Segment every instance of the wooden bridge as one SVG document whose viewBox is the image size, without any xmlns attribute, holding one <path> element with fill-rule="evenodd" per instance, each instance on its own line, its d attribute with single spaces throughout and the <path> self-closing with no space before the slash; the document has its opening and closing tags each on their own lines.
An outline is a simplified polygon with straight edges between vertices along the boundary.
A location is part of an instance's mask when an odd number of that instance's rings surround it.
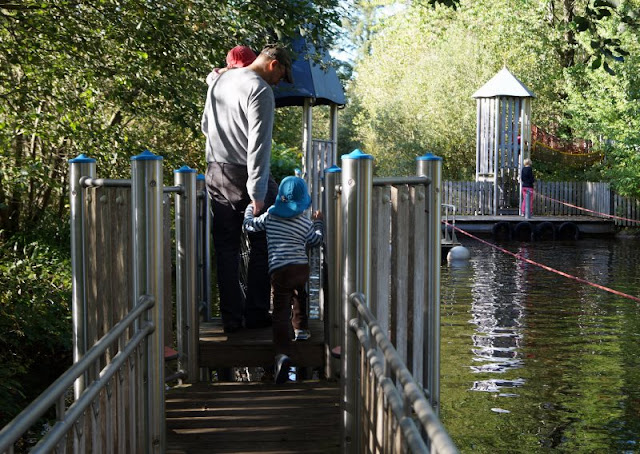
<svg viewBox="0 0 640 454">
<path fill-rule="evenodd" d="M 311 320 L 312 339 L 293 345 L 295 380 L 277 387 L 268 377 L 274 356 L 270 329 L 245 330 L 225 335 L 209 298 L 209 214 L 204 182 L 189 167 L 174 171 L 174 186 L 163 186 L 162 158 L 147 152 L 132 158 L 131 180 L 96 179 L 95 160 L 82 155 L 70 162 L 73 285 L 74 365 L 0 432 L 0 452 L 11 452 L 24 434 L 51 410 L 51 429 L 30 452 L 185 453 L 212 452 L 458 452 L 438 419 L 439 375 L 440 159 L 431 155 L 418 158 L 416 177 L 373 179 L 373 158 L 357 150 L 344 158 L 342 168 L 325 169 L 322 201 L 327 233 L 321 259 L 319 298 L 320 318 Z M 267 380 L 254 376 L 250 382 L 225 381 L 227 370 L 232 367 L 239 371 L 259 369 Z M 176 348 L 176 359 L 165 362 L 165 346 Z M 172 229 L 171 212 L 175 212 L 175 225 Z M 339 360 L 331 355 L 339 347 Z"/>
<path fill-rule="evenodd" d="M 327 229 L 319 268 L 319 318 L 311 320 L 312 339 L 294 343 L 295 380 L 278 387 L 268 377 L 274 356 L 270 329 L 247 330 L 225 335 L 210 298 L 209 209 L 203 180 L 189 167 L 174 171 L 174 186 L 163 186 L 162 158 L 147 152 L 132 158 L 132 180 L 96 179 L 95 161 L 82 155 L 70 162 L 73 285 L 74 365 L 0 433 L 0 453 L 11 452 L 24 434 L 49 412 L 53 417 L 50 430 L 30 452 L 185 453 L 212 452 L 458 452 L 438 419 L 439 397 L 439 272 L 441 253 L 441 195 L 450 196 L 440 186 L 440 159 L 431 155 L 418 158 L 416 177 L 372 178 L 372 158 L 357 150 L 343 158 L 343 168 L 329 167 L 314 186 L 321 195 Z M 554 228 L 552 218 L 503 215 L 491 221 L 518 223 L 508 231 Z M 229 368 L 251 375 L 251 381 L 229 381 Z M 482 216 L 457 217 L 457 225 L 487 222 Z M 176 359 L 166 362 L 163 352 L 168 345 L 177 349 Z M 339 347 L 340 359 L 331 355 Z M 593 226 L 600 220 L 584 219 Z M 170 212 L 176 213 L 173 228 Z"/>
<path fill-rule="evenodd" d="M 330 167 L 313 183 L 325 214 L 326 236 L 319 267 L 319 318 L 311 320 L 312 339 L 294 344 L 295 381 L 275 387 L 269 375 L 274 356 L 270 329 L 247 330 L 225 335 L 210 299 L 209 208 L 203 180 L 190 168 L 174 171 L 174 186 L 163 186 L 162 158 L 147 152 L 132 158 L 131 180 L 96 179 L 95 161 L 82 155 L 70 162 L 73 285 L 74 365 L 0 432 L 0 453 L 13 452 L 26 432 L 48 414 L 52 414 L 51 429 L 30 452 L 183 453 L 214 452 L 458 452 L 439 421 L 439 273 L 441 253 L 441 195 L 451 195 L 441 188 L 439 158 L 429 155 L 418 158 L 416 177 L 372 178 L 372 157 L 357 151 L 342 158 L 343 168 Z M 518 223 L 508 231 L 546 228 L 556 232 L 552 219 L 502 215 L 492 221 Z M 229 368 L 251 375 L 251 381 L 229 381 Z M 458 225 L 486 222 L 477 216 L 456 218 Z M 169 345 L 177 350 L 176 359 L 165 362 L 164 349 Z M 331 355 L 340 348 L 339 360 Z M 585 219 L 591 225 L 601 221 Z"/>
<path fill-rule="evenodd" d="M 221 320 L 200 323 L 199 349 L 199 366 L 211 369 L 216 369 L 234 367 L 256 367 L 267 368 L 272 366 L 275 353 L 273 346 L 271 328 L 253 329 L 247 329 L 229 334 L 223 332 Z M 310 319 L 309 326 L 312 336 L 308 341 L 300 342 L 293 342 L 291 346 L 291 358 L 297 366 L 307 368 L 320 369 L 320 375 L 324 375 L 325 349 L 324 323 L 317 319 Z"/>
</svg>

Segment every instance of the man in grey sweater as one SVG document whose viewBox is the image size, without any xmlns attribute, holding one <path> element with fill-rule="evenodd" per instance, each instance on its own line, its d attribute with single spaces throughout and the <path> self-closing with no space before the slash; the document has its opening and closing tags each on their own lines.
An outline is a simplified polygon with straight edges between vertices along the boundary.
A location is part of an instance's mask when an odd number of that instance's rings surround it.
<svg viewBox="0 0 640 454">
<path fill-rule="evenodd" d="M 243 296 L 239 280 L 240 241 L 245 207 L 251 202 L 256 214 L 273 204 L 278 188 L 270 173 L 270 158 L 275 102 L 272 87 L 283 79 L 292 84 L 290 56 L 285 48 L 275 45 L 267 45 L 253 63 L 246 67 L 227 71 L 220 75 L 208 89 L 206 105 L 202 120 L 202 129 L 207 138 L 206 158 L 208 163 L 206 178 L 207 189 L 212 201 L 213 221 L 213 238 L 217 261 L 218 286 L 220 298 L 221 312 L 225 333 L 234 332 L 241 328 L 244 315 L 244 327 L 257 328 L 269 326 L 272 322 L 269 314 L 270 298 L 270 285 L 268 270 L 266 237 L 264 232 L 248 234 L 251 250 L 249 258 L 247 292 L 243 309 Z"/>
</svg>

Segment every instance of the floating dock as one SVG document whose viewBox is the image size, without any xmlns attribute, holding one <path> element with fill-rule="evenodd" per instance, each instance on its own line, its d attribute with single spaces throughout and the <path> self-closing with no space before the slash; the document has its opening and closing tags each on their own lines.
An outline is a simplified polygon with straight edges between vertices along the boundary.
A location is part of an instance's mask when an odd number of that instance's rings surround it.
<svg viewBox="0 0 640 454">
<path fill-rule="evenodd" d="M 495 238 L 528 240 L 543 239 L 559 239 L 568 240 L 583 237 L 612 236 L 616 230 L 613 220 L 588 216 L 533 216 L 528 219 L 523 216 L 513 215 L 501 215 L 495 216 L 483 215 L 475 216 L 456 216 L 455 226 L 467 232 L 477 235 L 491 236 Z"/>
</svg>

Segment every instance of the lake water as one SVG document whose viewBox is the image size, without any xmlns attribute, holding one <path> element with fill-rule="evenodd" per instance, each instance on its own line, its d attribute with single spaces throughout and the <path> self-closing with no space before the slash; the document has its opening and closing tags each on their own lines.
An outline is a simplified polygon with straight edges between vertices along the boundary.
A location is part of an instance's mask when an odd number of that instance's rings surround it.
<svg viewBox="0 0 640 454">
<path fill-rule="evenodd" d="M 640 452 L 640 303 L 555 274 L 496 250 L 475 240 L 462 238 L 462 242 L 471 252 L 471 261 L 463 267 L 442 266 L 441 419 L 462 453 L 510 453 L 563 452 L 581 453 Z M 636 297 L 640 296 L 640 241 L 633 239 L 586 239 L 572 242 L 500 243 L 505 249 L 564 272 Z"/>
</svg>

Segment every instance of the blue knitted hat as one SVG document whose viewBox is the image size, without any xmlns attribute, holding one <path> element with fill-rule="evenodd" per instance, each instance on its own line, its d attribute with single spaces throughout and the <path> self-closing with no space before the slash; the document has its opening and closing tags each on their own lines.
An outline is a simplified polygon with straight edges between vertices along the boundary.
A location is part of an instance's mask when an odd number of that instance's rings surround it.
<svg viewBox="0 0 640 454">
<path fill-rule="evenodd" d="M 279 217 L 288 218 L 296 216 L 306 210 L 311 204 L 311 198 L 308 192 L 307 186 L 304 180 L 298 177 L 290 176 L 283 179 L 279 187 L 278 193 L 274 205 L 267 210 L 271 214 Z"/>
</svg>

